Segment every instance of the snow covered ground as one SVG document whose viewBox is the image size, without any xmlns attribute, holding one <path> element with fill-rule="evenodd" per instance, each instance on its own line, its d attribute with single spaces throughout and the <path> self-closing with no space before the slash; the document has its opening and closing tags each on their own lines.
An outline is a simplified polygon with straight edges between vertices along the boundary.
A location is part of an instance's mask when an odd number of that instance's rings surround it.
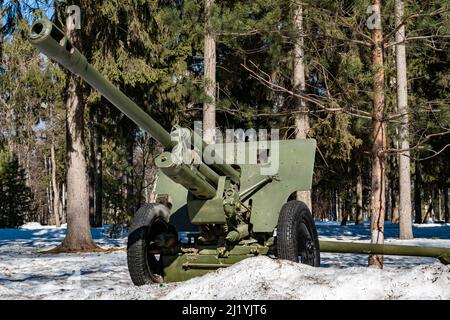
<svg viewBox="0 0 450 320">
<path fill-rule="evenodd" d="M 100 246 L 119 249 L 109 253 L 89 253 L 56 255 L 40 254 L 35 251 L 49 249 L 60 243 L 64 237 L 66 230 L 32 224 L 28 224 L 19 229 L 0 229 L 0 299 L 450 299 L 450 266 L 445 266 L 431 258 L 385 257 L 385 270 L 366 269 L 367 256 L 347 254 L 322 254 L 322 268 L 316 268 L 284 261 L 273 260 L 267 257 L 259 257 L 245 260 L 229 268 L 216 271 L 199 278 L 180 283 L 134 287 L 128 275 L 126 263 L 125 240 L 113 240 L 108 238 L 103 229 L 93 229 L 93 235 Z M 397 241 L 398 226 L 386 224 L 387 243 L 395 243 L 450 247 L 450 225 L 428 224 L 414 227 L 415 241 Z M 318 222 L 320 238 L 330 240 L 367 241 L 369 237 L 368 224 L 342 227 L 332 222 Z"/>
</svg>

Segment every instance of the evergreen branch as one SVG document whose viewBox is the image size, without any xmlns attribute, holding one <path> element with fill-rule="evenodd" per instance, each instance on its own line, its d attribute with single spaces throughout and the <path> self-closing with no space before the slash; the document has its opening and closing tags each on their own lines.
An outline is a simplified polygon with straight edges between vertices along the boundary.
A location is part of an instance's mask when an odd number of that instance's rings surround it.
<svg viewBox="0 0 450 320">
<path fill-rule="evenodd" d="M 417 13 L 410 14 L 410 15 L 405 17 L 399 25 L 392 31 L 385 35 L 383 42 L 385 43 L 387 39 L 388 39 L 397 33 L 401 27 L 405 26 L 408 21 L 415 18 L 422 17 L 426 16 L 429 17 L 441 14 L 449 11 L 450 10 L 443 8 L 441 8 L 429 13 L 423 13 L 423 9 Z"/>
</svg>

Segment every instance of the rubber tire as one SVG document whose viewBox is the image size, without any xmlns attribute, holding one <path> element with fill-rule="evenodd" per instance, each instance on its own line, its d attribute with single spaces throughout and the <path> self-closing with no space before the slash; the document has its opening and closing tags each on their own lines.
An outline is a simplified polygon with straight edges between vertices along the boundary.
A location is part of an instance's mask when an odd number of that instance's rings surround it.
<svg viewBox="0 0 450 320">
<path fill-rule="evenodd" d="M 316 267 L 320 267 L 320 250 L 318 236 L 313 217 L 306 204 L 300 201 L 293 200 L 286 203 L 282 208 L 278 219 L 277 234 L 277 252 L 278 258 L 291 261 L 304 263 Z M 312 255 L 308 261 L 300 261 L 299 257 L 304 246 L 305 238 L 309 238 L 310 240 L 309 244 L 313 246 L 311 251 Z"/>
<path fill-rule="evenodd" d="M 156 269 L 158 263 L 153 255 L 149 255 L 147 249 L 152 236 L 163 228 L 167 228 L 168 224 L 167 225 L 168 212 L 162 204 L 145 204 L 135 214 L 131 228 L 128 233 L 127 252 L 127 261 L 129 273 L 132 281 L 134 285 L 139 286 L 154 283 L 162 282 L 162 276 L 158 277 L 152 270 Z"/>
</svg>

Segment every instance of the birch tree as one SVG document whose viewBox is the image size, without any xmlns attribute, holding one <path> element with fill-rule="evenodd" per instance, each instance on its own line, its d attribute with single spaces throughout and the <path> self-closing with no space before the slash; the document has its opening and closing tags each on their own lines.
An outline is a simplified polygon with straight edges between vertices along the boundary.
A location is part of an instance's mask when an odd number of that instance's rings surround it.
<svg viewBox="0 0 450 320">
<path fill-rule="evenodd" d="M 297 40 L 296 38 L 293 54 L 293 80 L 294 92 L 299 95 L 305 94 L 306 85 L 305 76 L 304 49 L 304 42 L 303 35 L 304 31 L 303 24 L 303 7 L 300 3 L 295 7 L 293 19 L 294 27 L 297 33 Z M 295 128 L 295 135 L 296 139 L 307 139 L 310 128 L 308 110 L 305 99 L 298 96 L 295 99 L 296 103 Z M 311 191 L 297 191 L 297 199 L 304 202 L 310 209 L 312 209 L 311 196 Z"/>
<path fill-rule="evenodd" d="M 409 135 L 409 129 L 407 80 L 407 70 L 405 40 L 404 9 L 403 0 L 395 0 L 395 13 L 396 27 L 397 31 L 395 36 L 396 48 L 396 63 L 397 103 L 397 108 L 401 121 L 401 125 L 399 133 L 400 139 L 400 148 L 402 151 L 399 155 L 399 219 L 400 239 L 413 239 L 412 226 L 411 186 L 410 168 Z"/>
<path fill-rule="evenodd" d="M 204 69 L 205 93 L 207 100 L 204 104 L 203 109 L 203 137 L 205 142 L 209 144 L 214 143 L 214 135 L 216 123 L 216 106 L 215 108 L 216 100 L 215 96 L 216 80 L 216 44 L 213 33 L 211 29 L 210 17 L 211 15 L 211 9 L 214 3 L 214 0 L 205 0 L 205 12 L 206 26 L 204 50 Z"/>
</svg>

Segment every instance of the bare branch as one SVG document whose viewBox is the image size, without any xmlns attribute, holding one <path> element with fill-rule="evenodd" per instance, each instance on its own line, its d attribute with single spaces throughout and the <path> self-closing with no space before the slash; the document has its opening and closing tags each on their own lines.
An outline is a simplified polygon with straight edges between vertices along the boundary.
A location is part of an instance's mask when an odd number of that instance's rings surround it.
<svg viewBox="0 0 450 320">
<path fill-rule="evenodd" d="M 437 156 L 447 149 L 449 146 L 450 148 L 450 144 L 448 144 L 444 146 L 441 150 L 437 151 L 431 150 L 427 150 L 433 153 L 434 154 L 428 157 L 416 159 L 415 160 L 419 161 L 423 161 L 428 160 Z"/>
<path fill-rule="evenodd" d="M 439 136 L 443 136 L 449 134 L 450 134 L 450 128 L 446 131 L 438 133 L 430 134 L 421 139 L 416 145 L 410 148 L 406 149 L 387 149 L 383 152 L 386 153 L 396 153 L 400 154 L 405 155 L 405 152 L 411 151 L 417 149 L 423 149 L 423 144 L 431 139 L 431 138 Z M 442 152 L 444 150 L 442 150 L 433 155 L 435 156 Z M 428 151 L 434 152 L 436 152 L 430 149 L 425 149 Z M 444 147 L 444 149 L 448 147 L 448 145 Z"/>
<path fill-rule="evenodd" d="M 412 41 L 417 40 L 426 40 L 445 39 L 450 39 L 450 35 L 432 35 L 430 36 L 422 36 L 408 37 L 404 40 L 399 42 L 393 42 L 389 43 L 384 46 L 386 48 L 400 44 L 405 44 Z"/>
</svg>

